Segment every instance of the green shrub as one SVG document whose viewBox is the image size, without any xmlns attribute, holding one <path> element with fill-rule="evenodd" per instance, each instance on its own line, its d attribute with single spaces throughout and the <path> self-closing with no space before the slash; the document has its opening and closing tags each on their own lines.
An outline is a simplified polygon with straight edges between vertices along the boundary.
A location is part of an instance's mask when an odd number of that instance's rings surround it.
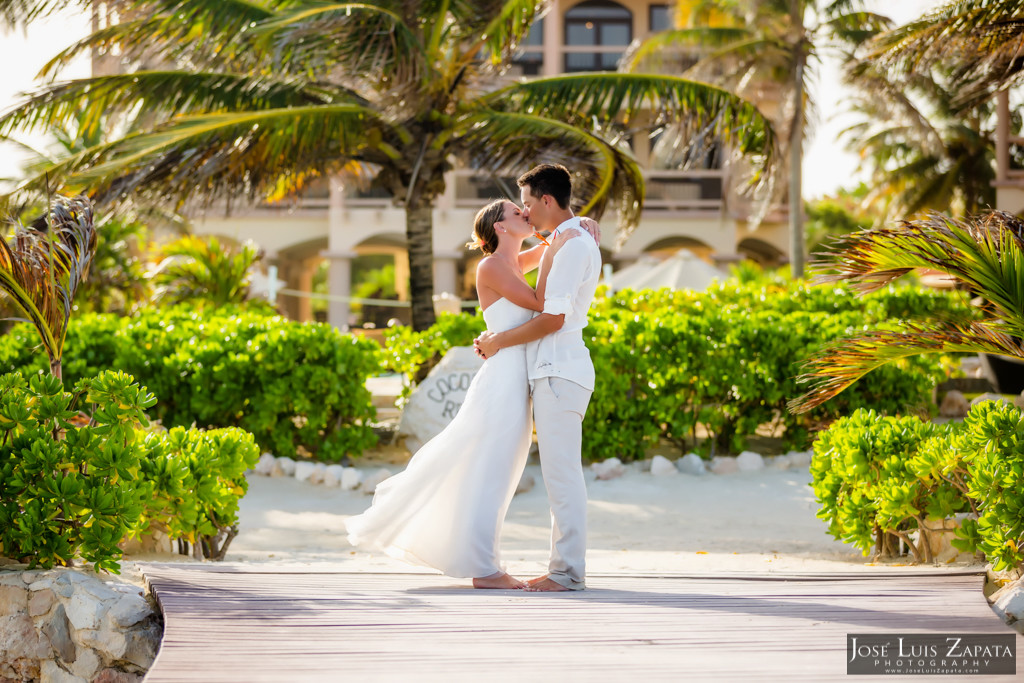
<svg viewBox="0 0 1024 683">
<path fill-rule="evenodd" d="M 0 377 L 0 555 L 29 561 L 32 566 L 70 565 L 75 557 L 94 563 L 95 568 L 118 572 L 119 544 L 126 535 L 139 533 L 144 507 L 153 487 L 138 476 L 143 454 L 135 429 L 147 424 L 145 410 L 154 404 L 153 396 L 133 383 L 131 376 L 108 371 L 95 378 L 78 382 L 74 395 L 65 391 L 59 379 L 49 375 L 34 375 L 27 381 L 19 372 Z M 83 394 L 91 420 L 87 426 L 77 427 L 71 422 L 77 397 Z"/>
<path fill-rule="evenodd" d="M 377 441 L 370 424 L 375 414 L 365 380 L 379 369 L 380 348 L 373 342 L 342 334 L 329 325 L 294 322 L 256 312 L 246 304 L 200 313 L 187 306 L 143 310 L 128 320 L 109 315 L 83 315 L 69 326 L 64 377 L 73 380 L 115 367 L 135 376 L 160 399 L 152 414 L 167 427 L 196 425 L 205 428 L 239 427 L 253 433 L 263 449 L 294 457 L 299 446 L 325 460 L 337 460 L 372 447 Z M 28 372 L 46 367 L 46 358 L 33 351 L 35 342 L 25 325 L 0 338 L 0 371 L 21 370 Z"/>
<path fill-rule="evenodd" d="M 196 545 L 197 554 L 208 559 L 221 560 L 238 531 L 238 502 L 248 489 L 244 473 L 256 465 L 260 452 L 251 433 L 235 428 L 208 431 L 188 430 L 178 427 L 165 433 L 148 435 L 143 445 L 146 455 L 142 463 L 142 476 L 154 486 L 152 497 L 147 503 L 145 521 L 148 527 L 154 524 L 164 528 L 171 539 L 179 541 L 179 551 L 188 554 L 188 542 Z"/>
<path fill-rule="evenodd" d="M 472 344 L 473 339 L 487 328 L 481 315 L 441 313 L 433 327 L 418 333 L 407 326 L 394 326 L 385 331 L 385 348 L 381 366 L 383 370 L 403 374 L 409 381 L 403 386 L 402 399 L 408 398 L 414 385 L 422 380 L 452 346 L 467 346 Z"/>
<path fill-rule="evenodd" d="M 971 507 L 961 483 L 953 472 L 962 471 L 960 451 L 952 446 L 957 440 L 956 425 L 941 426 L 912 417 L 885 417 L 871 410 L 859 409 L 850 416 L 836 421 L 816 442 L 811 467 L 815 497 L 821 506 L 817 516 L 827 522 L 829 533 L 838 539 L 852 544 L 866 555 L 873 550 L 879 556 L 892 556 L 896 550 L 893 537 L 904 539 L 919 561 L 930 561 L 927 543 L 921 538 L 914 542 L 908 534 L 925 526 L 924 519 L 944 519 Z"/>
<path fill-rule="evenodd" d="M 974 543 L 998 571 L 1024 565 L 1024 415 L 1019 408 L 999 402 L 987 401 L 974 406 L 965 421 L 966 433 L 963 446 L 969 484 L 969 495 L 976 501 L 979 517 L 975 526 L 967 526 L 963 534 L 969 545 Z"/>
</svg>

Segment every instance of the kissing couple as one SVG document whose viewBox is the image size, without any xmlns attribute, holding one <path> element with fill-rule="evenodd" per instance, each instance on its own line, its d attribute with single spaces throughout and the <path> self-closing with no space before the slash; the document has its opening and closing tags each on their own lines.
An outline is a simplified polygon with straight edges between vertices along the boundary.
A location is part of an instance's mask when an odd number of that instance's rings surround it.
<svg viewBox="0 0 1024 683">
<path fill-rule="evenodd" d="M 472 381 L 461 408 L 449 425 L 414 454 L 404 471 L 378 485 L 370 509 L 346 522 L 349 542 L 356 546 L 377 549 L 412 564 L 432 567 L 451 577 L 473 578 L 474 588 L 539 590 L 543 592 L 585 589 L 586 514 L 587 498 L 581 458 L 582 424 L 594 386 L 595 373 L 582 333 L 601 273 L 598 224 L 589 219 L 576 217 L 570 209 L 571 176 L 564 166 L 543 164 L 519 177 L 522 206 L 499 199 L 480 210 L 474 219 L 473 244 L 485 254 L 477 268 L 477 291 L 487 329 L 474 342 L 475 350 L 486 360 Z M 501 567 L 499 541 L 504 518 L 526 464 L 535 423 L 542 473 L 552 511 L 551 555 L 547 574 L 525 582 L 512 577 Z M 550 242 L 523 251 L 523 241 L 538 231 L 549 232 Z M 536 291 L 529 286 L 522 274 L 539 267 Z"/>
</svg>

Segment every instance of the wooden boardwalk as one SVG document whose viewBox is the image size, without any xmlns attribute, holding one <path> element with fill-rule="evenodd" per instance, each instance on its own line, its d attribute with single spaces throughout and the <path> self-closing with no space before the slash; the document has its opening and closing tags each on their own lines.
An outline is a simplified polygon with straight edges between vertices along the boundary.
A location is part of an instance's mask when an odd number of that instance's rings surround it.
<svg viewBox="0 0 1024 683">
<path fill-rule="evenodd" d="M 193 682 L 420 681 L 500 682 L 752 680 L 846 681 L 846 634 L 851 633 L 1013 633 L 990 609 L 982 595 L 983 574 L 916 572 L 788 576 L 591 576 L 586 592 L 553 594 L 471 590 L 466 582 L 433 575 L 282 572 L 267 564 L 243 569 L 220 566 L 151 564 L 143 567 L 165 615 L 165 640 L 145 683 Z M 992 681 L 1020 679 L 1013 677 L 971 676 L 964 679 Z M 1017 637 L 1017 653 L 1024 658 L 1024 638 Z"/>
</svg>

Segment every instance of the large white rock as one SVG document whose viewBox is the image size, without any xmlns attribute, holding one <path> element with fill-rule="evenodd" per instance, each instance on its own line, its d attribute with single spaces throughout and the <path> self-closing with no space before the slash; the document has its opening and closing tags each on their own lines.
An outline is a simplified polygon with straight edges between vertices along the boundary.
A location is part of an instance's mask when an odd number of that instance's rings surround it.
<svg viewBox="0 0 1024 683">
<path fill-rule="evenodd" d="M 254 471 L 258 474 L 264 476 L 270 476 L 273 474 L 275 466 L 275 457 L 270 453 L 263 453 L 254 468 Z"/>
<path fill-rule="evenodd" d="M 790 468 L 792 463 L 789 454 L 785 454 L 770 458 L 768 462 L 768 466 L 775 469 L 784 470 Z"/>
<path fill-rule="evenodd" d="M 972 407 L 986 401 L 995 401 L 1010 404 L 1002 395 L 990 392 L 979 395 L 970 402 L 970 406 Z"/>
<path fill-rule="evenodd" d="M 970 408 L 970 404 L 965 397 L 963 393 L 958 390 L 950 390 L 945 395 L 939 409 L 939 416 L 953 418 L 961 418 L 966 417 Z"/>
<path fill-rule="evenodd" d="M 361 488 L 363 492 L 369 495 L 375 493 L 377 486 L 384 481 L 392 476 L 392 473 L 387 468 L 381 468 L 371 474 L 361 482 Z"/>
<path fill-rule="evenodd" d="M 68 619 L 76 630 L 97 628 L 109 605 L 83 593 L 75 593 L 67 603 L 66 610 Z"/>
<path fill-rule="evenodd" d="M 707 474 L 707 466 L 704 460 L 698 454 L 690 452 L 683 456 L 678 462 L 678 467 L 681 473 L 699 476 Z"/>
<path fill-rule="evenodd" d="M 345 467 L 341 466 L 343 465 L 333 464 L 325 467 L 323 481 L 324 485 L 330 487 L 340 487 Z"/>
<path fill-rule="evenodd" d="M 1018 581 L 1014 584 L 1007 586 L 999 592 L 998 597 L 992 605 L 994 611 L 998 614 L 1014 628 L 1020 632 L 1024 632 L 1024 581 Z"/>
<path fill-rule="evenodd" d="M 347 467 L 343 469 L 340 483 L 342 490 L 354 490 L 359 487 L 362 481 L 362 473 L 357 469 L 353 467 Z"/>
<path fill-rule="evenodd" d="M 613 457 L 600 462 L 596 462 L 591 465 L 591 469 L 595 473 L 597 480 L 608 480 L 620 477 L 626 473 L 626 469 L 621 461 L 617 458 Z"/>
<path fill-rule="evenodd" d="M 124 595 L 111 606 L 106 617 L 117 627 L 124 628 L 135 625 L 153 614 L 149 604 L 141 595 Z"/>
<path fill-rule="evenodd" d="M 314 469 L 309 478 L 310 483 L 315 484 L 319 484 L 323 483 L 325 477 L 326 467 L 326 463 L 315 463 Z"/>
<path fill-rule="evenodd" d="M 669 460 L 663 456 L 659 455 L 655 455 L 652 459 L 650 473 L 655 476 L 665 476 L 678 474 L 678 471 L 675 465 Z"/>
<path fill-rule="evenodd" d="M 295 464 L 294 478 L 300 481 L 305 481 L 310 480 L 313 475 L 316 468 L 315 463 L 307 461 L 300 461 Z"/>
<path fill-rule="evenodd" d="M 709 468 L 712 473 L 719 475 L 733 474 L 738 472 L 739 468 L 735 458 L 726 456 L 715 456 L 712 460 Z"/>
<path fill-rule="evenodd" d="M 758 453 L 750 451 L 743 451 L 736 459 L 736 464 L 740 472 L 745 472 L 758 471 L 764 469 L 765 465 L 763 457 Z"/>
<path fill-rule="evenodd" d="M 402 412 L 398 432 L 406 437 L 406 446 L 413 452 L 444 429 L 458 413 L 473 378 L 485 362 L 476 355 L 471 346 L 451 348 L 440 362 L 412 393 Z"/>
<path fill-rule="evenodd" d="M 296 469 L 296 461 L 290 457 L 284 456 L 276 458 L 276 470 L 280 470 L 281 474 L 280 476 L 294 476 Z"/>
<path fill-rule="evenodd" d="M 40 683 L 88 683 L 88 679 L 69 673 L 64 670 L 54 661 L 44 661 L 40 663 Z"/>
</svg>

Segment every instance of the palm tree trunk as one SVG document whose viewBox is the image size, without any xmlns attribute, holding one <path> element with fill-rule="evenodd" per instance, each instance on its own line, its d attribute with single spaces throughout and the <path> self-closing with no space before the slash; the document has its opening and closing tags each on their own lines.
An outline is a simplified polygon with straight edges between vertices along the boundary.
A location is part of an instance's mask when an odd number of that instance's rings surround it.
<svg viewBox="0 0 1024 683">
<path fill-rule="evenodd" d="M 430 203 L 414 199 L 406 205 L 406 227 L 410 273 L 410 289 L 412 309 L 412 326 L 415 331 L 423 331 L 435 323 L 433 299 L 432 207 Z"/>
<path fill-rule="evenodd" d="M 790 150 L 789 169 L 790 173 L 789 192 L 790 250 L 791 275 L 794 280 L 803 279 L 805 267 L 805 243 L 803 219 L 802 188 L 802 157 L 804 113 L 804 88 L 803 75 L 806 59 L 803 44 L 803 0 L 791 0 L 793 30 L 798 32 L 799 39 L 795 47 L 793 106 L 790 130 Z"/>
</svg>

